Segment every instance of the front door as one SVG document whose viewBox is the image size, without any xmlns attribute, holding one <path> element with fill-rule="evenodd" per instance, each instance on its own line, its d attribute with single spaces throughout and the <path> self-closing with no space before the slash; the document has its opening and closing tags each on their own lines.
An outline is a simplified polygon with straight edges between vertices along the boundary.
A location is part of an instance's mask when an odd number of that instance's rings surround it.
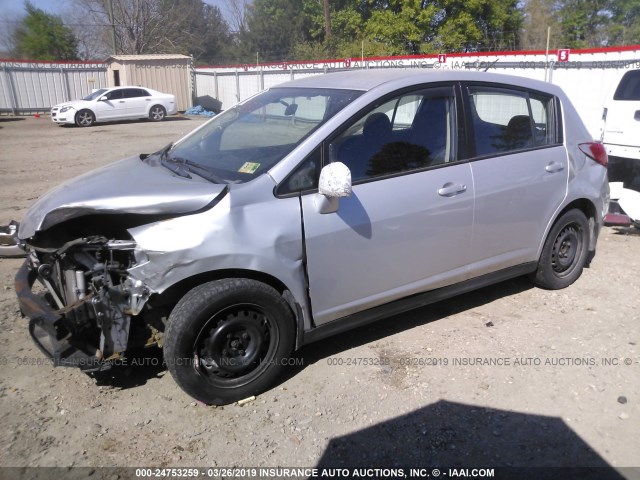
<svg viewBox="0 0 640 480">
<path fill-rule="evenodd" d="M 325 151 L 330 160 L 344 162 L 352 172 L 353 189 L 351 197 L 340 199 L 338 210 L 333 213 L 320 213 L 318 206 L 319 194 L 303 195 L 302 202 L 311 305 L 316 326 L 321 324 L 422 291 L 451 284 L 465 279 L 470 255 L 474 192 L 470 166 L 459 156 L 456 100 L 453 86 L 426 89 L 395 96 L 374 106 L 329 141 Z"/>
<path fill-rule="evenodd" d="M 106 96 L 106 100 L 96 100 L 96 120 L 100 121 L 109 119 L 107 120 L 122 118 L 126 117 L 126 109 L 125 100 L 123 97 L 123 89 L 118 89 L 107 92 L 104 96 Z"/>
</svg>

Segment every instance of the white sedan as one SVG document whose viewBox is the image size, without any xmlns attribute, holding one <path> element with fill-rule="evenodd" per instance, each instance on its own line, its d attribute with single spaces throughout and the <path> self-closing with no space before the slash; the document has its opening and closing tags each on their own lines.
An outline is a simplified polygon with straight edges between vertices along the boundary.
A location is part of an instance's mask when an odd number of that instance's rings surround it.
<svg viewBox="0 0 640 480">
<path fill-rule="evenodd" d="M 92 126 L 95 122 L 118 121 L 116 120 L 148 118 L 153 121 L 161 121 L 168 115 L 175 114 L 177 110 L 175 95 L 167 94 L 143 87 L 115 87 L 98 89 L 88 96 L 82 99 L 64 103 L 54 106 L 51 110 L 51 117 L 52 121 L 61 125 L 68 124 L 75 124 L 82 127 Z"/>
</svg>

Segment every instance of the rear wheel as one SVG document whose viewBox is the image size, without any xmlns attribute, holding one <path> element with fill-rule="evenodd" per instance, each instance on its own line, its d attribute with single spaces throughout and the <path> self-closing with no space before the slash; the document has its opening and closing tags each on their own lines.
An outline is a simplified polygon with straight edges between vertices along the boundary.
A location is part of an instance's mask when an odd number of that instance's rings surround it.
<svg viewBox="0 0 640 480">
<path fill-rule="evenodd" d="M 534 283 L 538 286 L 549 289 L 561 289 L 570 285 L 580 277 L 588 257 L 589 231 L 588 220 L 582 211 L 574 209 L 562 215 L 553 226 L 545 242 L 534 279 Z"/>
<path fill-rule="evenodd" d="M 166 114 L 166 111 L 164 107 L 160 105 L 155 105 L 150 109 L 149 114 L 149 119 L 152 121 L 161 121 L 165 118 Z"/>
<path fill-rule="evenodd" d="M 82 127 L 88 127 L 94 124 L 95 120 L 95 115 L 91 111 L 87 109 L 83 109 L 78 112 L 75 117 L 75 122 L 77 126 Z"/>
<path fill-rule="evenodd" d="M 191 290 L 179 301 L 170 316 L 164 346 L 165 360 L 174 379 L 183 390 L 195 398 L 209 404 L 227 404 L 259 393 L 270 387 L 279 374 L 285 358 L 292 352 L 294 344 L 294 318 L 289 306 L 275 289 L 258 281 L 243 279 L 226 279 L 206 283 Z"/>
</svg>

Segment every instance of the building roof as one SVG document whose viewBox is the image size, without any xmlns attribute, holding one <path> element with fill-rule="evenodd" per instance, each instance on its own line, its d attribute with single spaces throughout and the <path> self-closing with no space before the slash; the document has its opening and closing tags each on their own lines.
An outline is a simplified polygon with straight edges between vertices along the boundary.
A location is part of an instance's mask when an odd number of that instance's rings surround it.
<svg viewBox="0 0 640 480">
<path fill-rule="evenodd" d="M 126 61 L 149 60 L 172 60 L 191 59 L 191 57 L 189 56 L 178 54 L 143 54 L 139 55 L 112 55 L 107 58 L 107 63 L 114 60 L 119 61 Z"/>
</svg>

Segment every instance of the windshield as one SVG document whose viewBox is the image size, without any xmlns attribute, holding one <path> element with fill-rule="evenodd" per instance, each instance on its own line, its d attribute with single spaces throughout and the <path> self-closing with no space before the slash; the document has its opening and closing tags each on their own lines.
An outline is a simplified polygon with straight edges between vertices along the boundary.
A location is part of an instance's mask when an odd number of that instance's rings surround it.
<svg viewBox="0 0 640 480">
<path fill-rule="evenodd" d="M 91 101 L 96 99 L 98 98 L 108 90 L 106 89 L 99 89 L 97 90 L 91 94 L 83 98 L 83 100 L 87 101 Z"/>
<path fill-rule="evenodd" d="M 217 116 L 170 149 L 159 153 L 162 158 L 162 164 L 176 173 L 191 173 L 205 178 L 216 183 L 241 183 L 249 181 L 266 171 L 287 155 L 307 136 L 362 93 L 357 91 L 309 88 L 276 88 L 257 95 Z"/>
</svg>

